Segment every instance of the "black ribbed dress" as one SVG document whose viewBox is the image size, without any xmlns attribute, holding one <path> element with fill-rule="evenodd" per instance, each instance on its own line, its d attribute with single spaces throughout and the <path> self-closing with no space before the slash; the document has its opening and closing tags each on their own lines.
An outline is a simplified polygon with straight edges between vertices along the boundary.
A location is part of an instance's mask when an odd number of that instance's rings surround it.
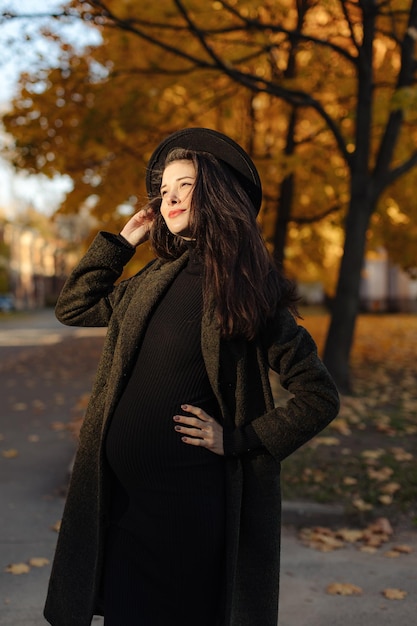
<svg viewBox="0 0 417 626">
<path fill-rule="evenodd" d="M 174 428 L 173 415 L 184 413 L 180 405 L 186 403 L 201 407 L 215 418 L 219 418 L 219 411 L 208 380 L 201 350 L 202 289 L 201 267 L 192 250 L 190 261 L 177 277 L 152 315 L 131 376 L 113 416 L 106 440 L 106 456 L 113 476 L 111 524 L 107 535 L 104 574 L 105 626 L 216 626 L 222 624 L 224 568 L 224 537 L 225 515 L 224 490 L 224 458 L 203 448 L 185 444 Z"/>
</svg>

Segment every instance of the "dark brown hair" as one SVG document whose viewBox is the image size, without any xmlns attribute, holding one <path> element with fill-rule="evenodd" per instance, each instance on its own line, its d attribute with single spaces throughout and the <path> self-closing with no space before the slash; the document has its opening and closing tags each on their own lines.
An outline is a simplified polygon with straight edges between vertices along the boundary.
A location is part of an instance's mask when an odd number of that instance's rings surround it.
<svg viewBox="0 0 417 626">
<path fill-rule="evenodd" d="M 289 307 L 295 315 L 297 298 L 294 284 L 283 276 L 276 267 L 264 243 L 251 201 L 230 168 L 208 153 L 175 148 L 167 157 L 164 167 L 177 160 L 189 160 L 194 164 L 196 176 L 191 203 L 191 236 L 195 241 L 196 253 L 201 257 L 203 264 L 203 295 L 205 308 L 212 303 L 220 328 L 222 337 L 227 338 L 243 336 L 251 341 L 279 306 Z M 166 260 L 177 258 L 188 248 L 183 239 L 170 233 L 159 210 L 157 210 L 150 238 L 151 244 L 158 257 Z M 158 175 L 162 180 L 162 171 Z"/>
</svg>

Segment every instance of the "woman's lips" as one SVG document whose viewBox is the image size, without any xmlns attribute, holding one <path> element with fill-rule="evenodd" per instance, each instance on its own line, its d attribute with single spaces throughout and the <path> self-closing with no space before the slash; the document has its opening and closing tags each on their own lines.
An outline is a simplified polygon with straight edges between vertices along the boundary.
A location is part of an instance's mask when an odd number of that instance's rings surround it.
<svg viewBox="0 0 417 626">
<path fill-rule="evenodd" d="M 183 209 L 177 209 L 169 211 L 168 216 L 170 218 L 174 218 L 181 214 L 185 212 L 185 210 Z"/>
</svg>

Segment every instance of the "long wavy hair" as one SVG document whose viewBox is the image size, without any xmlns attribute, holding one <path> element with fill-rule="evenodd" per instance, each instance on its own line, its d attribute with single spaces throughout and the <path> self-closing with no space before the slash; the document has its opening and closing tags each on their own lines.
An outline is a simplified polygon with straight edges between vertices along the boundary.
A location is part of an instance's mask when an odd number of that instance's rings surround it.
<svg viewBox="0 0 417 626">
<path fill-rule="evenodd" d="M 244 336 L 251 341 L 278 307 L 287 307 L 297 316 L 297 298 L 295 285 L 279 271 L 265 245 L 256 217 L 254 208 L 248 196 L 230 168 L 209 153 L 180 149 L 175 149 L 166 156 L 165 167 L 174 161 L 187 160 L 192 162 L 196 171 L 196 179 L 193 189 L 190 210 L 191 237 L 195 242 L 195 249 L 203 264 L 203 301 L 205 307 L 213 306 L 223 339 Z M 150 200 L 156 215 L 150 234 L 150 242 L 157 256 L 167 261 L 177 258 L 188 249 L 184 239 L 170 232 L 159 210 L 161 197 Z M 159 188 L 163 172 L 157 172 Z"/>
</svg>

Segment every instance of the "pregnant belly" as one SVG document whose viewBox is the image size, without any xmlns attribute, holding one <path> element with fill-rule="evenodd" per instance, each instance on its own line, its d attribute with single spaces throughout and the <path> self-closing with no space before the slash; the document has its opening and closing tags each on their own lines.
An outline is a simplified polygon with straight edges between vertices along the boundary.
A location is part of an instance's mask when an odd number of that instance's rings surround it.
<svg viewBox="0 0 417 626">
<path fill-rule="evenodd" d="M 106 438 L 106 455 L 111 468 L 127 493 L 132 495 L 141 489 L 149 489 L 162 493 L 182 493 L 197 489 L 211 491 L 217 480 L 216 476 L 223 467 L 223 457 L 210 452 L 205 448 L 184 443 L 181 439 L 181 435 L 174 430 L 173 415 L 182 413 L 179 406 L 174 404 L 162 414 L 155 413 L 152 409 L 123 412 L 122 407 L 116 410 Z M 213 415 L 216 409 L 213 400 L 198 399 L 191 403 L 204 409 L 208 414 Z"/>
</svg>

